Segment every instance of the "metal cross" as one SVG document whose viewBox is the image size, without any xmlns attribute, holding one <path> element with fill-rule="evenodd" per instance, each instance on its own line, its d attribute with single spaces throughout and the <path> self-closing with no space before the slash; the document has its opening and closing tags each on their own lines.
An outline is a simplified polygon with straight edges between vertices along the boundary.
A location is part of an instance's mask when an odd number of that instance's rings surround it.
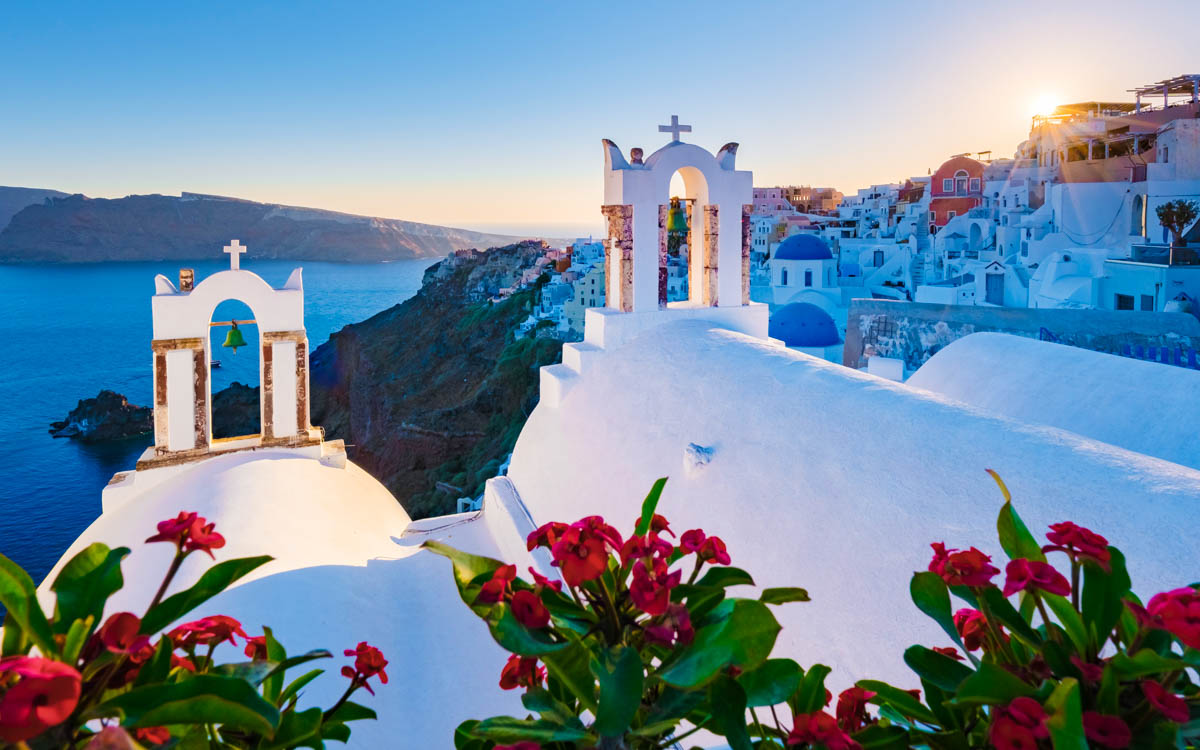
<svg viewBox="0 0 1200 750">
<path fill-rule="evenodd" d="M 223 252 L 230 255 L 231 270 L 240 270 L 240 255 L 246 252 L 246 247 L 241 245 L 238 239 L 233 239 L 231 244 L 225 247 Z"/>
<path fill-rule="evenodd" d="M 691 132 L 693 128 L 689 125 L 681 125 L 679 124 L 677 115 L 671 115 L 671 125 L 658 125 L 658 132 L 671 133 L 673 142 L 680 142 L 680 133 L 685 132 Z"/>
</svg>

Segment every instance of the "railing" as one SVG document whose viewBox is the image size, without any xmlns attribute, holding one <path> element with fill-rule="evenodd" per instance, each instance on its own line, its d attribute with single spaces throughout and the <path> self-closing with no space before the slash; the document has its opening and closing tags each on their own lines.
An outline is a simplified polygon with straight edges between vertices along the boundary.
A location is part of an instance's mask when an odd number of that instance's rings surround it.
<svg viewBox="0 0 1200 750">
<path fill-rule="evenodd" d="M 1184 266 L 1200 265 L 1200 253 L 1195 246 L 1173 247 L 1166 244 L 1132 244 L 1130 261 L 1161 265 Z"/>
</svg>

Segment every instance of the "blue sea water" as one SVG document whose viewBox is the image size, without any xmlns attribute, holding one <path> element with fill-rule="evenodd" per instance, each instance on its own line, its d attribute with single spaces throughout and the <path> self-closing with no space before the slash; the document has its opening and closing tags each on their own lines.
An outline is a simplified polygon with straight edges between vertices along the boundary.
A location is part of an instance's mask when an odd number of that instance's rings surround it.
<svg viewBox="0 0 1200 750">
<path fill-rule="evenodd" d="M 131 469 L 138 455 L 151 443 L 149 437 L 116 443 L 88 445 L 75 440 L 51 438 L 48 423 L 63 419 L 80 399 L 93 397 L 104 387 L 126 395 L 132 404 L 149 405 L 152 397 L 151 304 L 156 273 L 177 280 L 178 262 L 64 265 L 0 265 L 0 423 L 0 552 L 17 562 L 39 582 L 78 534 L 100 514 L 100 491 L 115 472 Z M 419 289 L 424 269 L 436 261 L 427 259 L 375 264 L 346 264 L 242 259 L 243 268 L 259 273 L 271 286 L 281 286 L 295 266 L 304 267 L 305 319 L 311 349 L 326 341 L 331 333 L 410 298 Z M 214 357 L 222 362 L 211 374 L 214 393 L 235 381 L 258 385 L 257 330 L 244 326 L 248 347 L 233 355 L 221 347 L 227 329 L 213 328 Z M 250 318 L 248 307 L 228 301 L 218 306 L 214 319 Z M 196 270 L 197 281 L 229 266 L 225 260 L 187 263 Z"/>
</svg>

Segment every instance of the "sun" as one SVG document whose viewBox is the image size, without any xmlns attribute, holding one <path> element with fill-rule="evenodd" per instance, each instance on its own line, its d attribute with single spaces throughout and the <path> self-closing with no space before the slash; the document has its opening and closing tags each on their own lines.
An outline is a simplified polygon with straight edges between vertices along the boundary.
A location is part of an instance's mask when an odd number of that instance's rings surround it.
<svg viewBox="0 0 1200 750">
<path fill-rule="evenodd" d="M 1047 116 L 1052 114 L 1059 103 L 1058 97 L 1052 94 L 1042 93 L 1030 101 L 1030 114 L 1034 116 Z"/>
</svg>

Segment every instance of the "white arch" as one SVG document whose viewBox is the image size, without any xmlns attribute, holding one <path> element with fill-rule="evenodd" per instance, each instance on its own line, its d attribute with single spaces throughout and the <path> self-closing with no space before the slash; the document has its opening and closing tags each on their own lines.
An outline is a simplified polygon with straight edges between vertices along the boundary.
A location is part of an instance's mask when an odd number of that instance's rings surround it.
<svg viewBox="0 0 1200 750">
<path fill-rule="evenodd" d="M 190 292 L 181 292 L 163 275 L 156 279 L 157 292 L 152 299 L 153 335 L 155 339 L 206 338 L 208 334 L 208 324 L 217 305 L 231 298 L 244 303 L 253 311 L 260 332 L 303 331 L 303 294 L 301 270 L 296 268 L 283 288 L 273 289 L 260 277 L 248 270 L 222 271 L 206 278 Z"/>
</svg>

